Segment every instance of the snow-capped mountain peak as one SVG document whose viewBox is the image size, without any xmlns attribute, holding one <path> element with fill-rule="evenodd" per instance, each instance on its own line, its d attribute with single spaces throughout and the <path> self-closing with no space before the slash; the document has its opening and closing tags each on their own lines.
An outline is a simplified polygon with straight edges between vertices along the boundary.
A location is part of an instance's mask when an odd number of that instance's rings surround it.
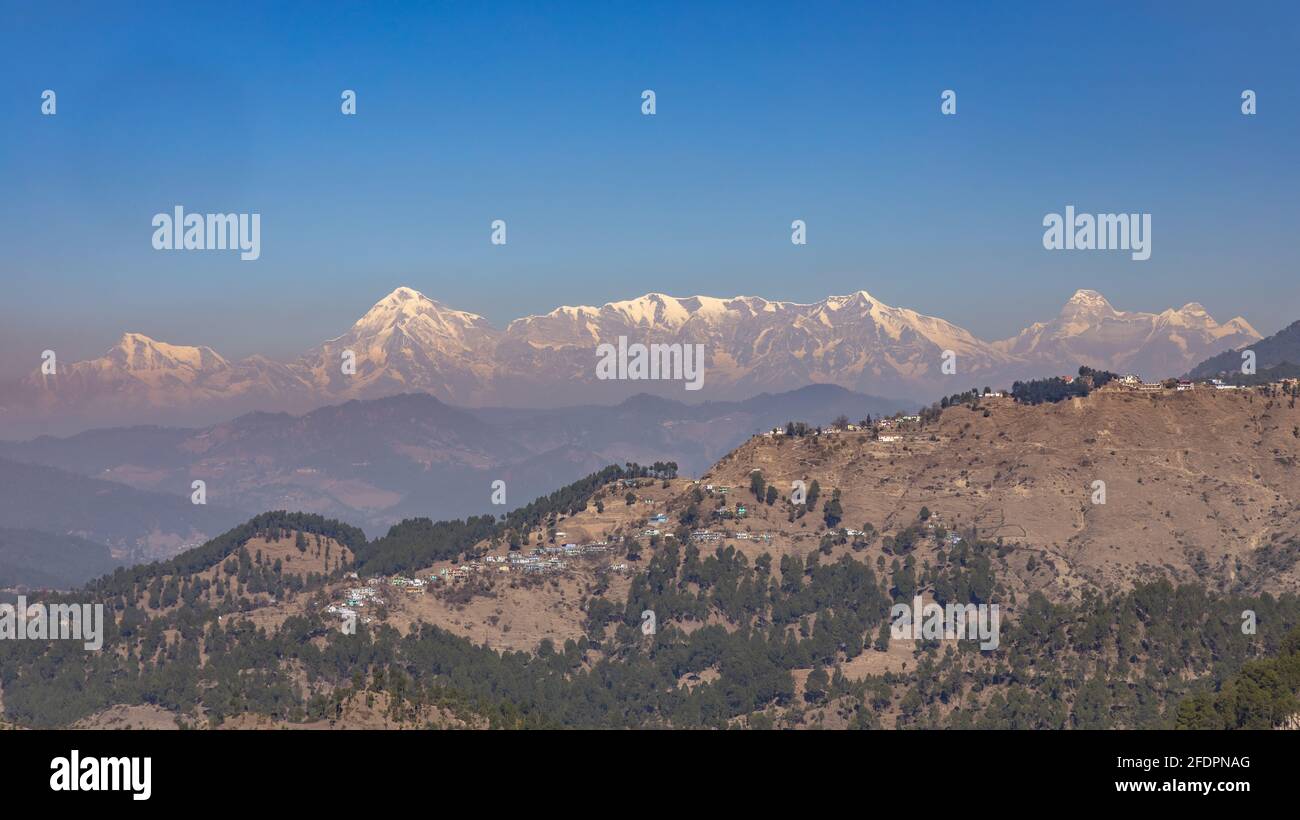
<svg viewBox="0 0 1300 820">
<path fill-rule="evenodd" d="M 1061 316 L 1094 315 L 1111 315 L 1119 313 L 1100 292 L 1089 289 L 1078 289 L 1061 309 Z"/>
<path fill-rule="evenodd" d="M 1117 311 L 1098 291 L 1077 290 L 1053 321 L 1031 325 L 1015 337 L 994 343 L 996 347 L 1015 357 L 1051 365 L 1066 373 L 1081 364 L 1154 377 L 1174 374 L 1226 348 L 1247 344 L 1262 337 L 1243 319 L 1237 318 L 1220 326 L 1199 303 L 1189 303 L 1178 309 L 1171 308 L 1157 314 L 1138 311 Z"/>
<path fill-rule="evenodd" d="M 226 360 L 209 347 L 173 345 L 155 340 L 141 333 L 126 332 L 101 360 L 108 366 L 127 371 L 153 371 L 187 369 L 195 371 L 221 369 L 229 366 Z"/>
<path fill-rule="evenodd" d="M 485 318 L 478 315 L 450 308 L 411 288 L 403 286 L 396 289 L 375 304 L 354 324 L 351 332 L 358 335 L 381 332 L 389 328 L 410 326 L 437 333 L 459 336 L 468 328 L 491 329 Z"/>
<path fill-rule="evenodd" d="M 1243 317 L 1238 316 L 1220 325 L 1220 328 L 1227 332 L 1240 334 L 1244 336 L 1250 337 L 1255 340 L 1262 339 L 1262 335 Z"/>
<path fill-rule="evenodd" d="M 347 397 L 373 397 L 411 390 L 427 391 L 443 399 L 460 398 L 479 389 L 479 383 L 492 369 L 491 354 L 500 335 L 482 316 L 450 308 L 409 287 L 399 287 L 374 304 L 344 335 L 330 340 L 305 356 L 296 367 L 320 392 Z M 343 369 L 345 360 L 355 372 Z"/>
</svg>

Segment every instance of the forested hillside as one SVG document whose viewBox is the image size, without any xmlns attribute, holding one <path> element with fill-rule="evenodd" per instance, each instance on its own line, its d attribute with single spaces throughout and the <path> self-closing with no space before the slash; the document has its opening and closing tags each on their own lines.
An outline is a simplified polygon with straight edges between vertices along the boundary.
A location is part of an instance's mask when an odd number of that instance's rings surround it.
<svg viewBox="0 0 1300 820">
<path fill-rule="evenodd" d="M 111 604 L 105 652 L 89 653 L 72 641 L 0 643 L 0 676 L 7 719 L 29 727 L 69 725 L 115 705 L 155 704 L 188 725 L 217 726 L 239 716 L 257 715 L 286 725 L 337 718 L 348 703 L 382 694 L 389 719 L 403 725 L 427 725 L 431 707 L 462 722 L 500 727 L 777 726 L 1048 728 L 1158 727 L 1191 724 L 1179 700 L 1212 693 L 1239 673 L 1255 677 L 1252 659 L 1291 649 L 1284 636 L 1300 622 L 1300 599 L 1226 595 L 1160 581 L 1114 595 L 1089 594 L 1075 604 L 1054 604 L 1036 592 L 1017 604 L 1004 583 L 1000 545 L 971 535 L 960 539 L 937 564 L 917 564 L 910 553 L 890 565 L 868 564 L 847 553 L 825 561 L 831 542 L 805 556 L 749 558 L 728 545 L 709 550 L 663 541 L 634 576 L 625 601 L 594 595 L 586 600 L 585 637 L 558 645 L 545 642 L 534 652 L 497 652 L 427 623 L 404 634 L 381 622 L 347 635 L 308 607 L 270 630 L 252 625 L 258 611 L 248 592 L 255 585 L 276 600 L 306 601 L 329 582 L 325 577 L 275 584 L 280 569 L 261 566 L 239 546 L 255 534 L 318 533 L 368 552 L 353 529 L 313 516 L 273 512 L 173 561 L 120 571 L 88 587 Z M 919 641 L 905 670 L 849 678 L 843 670 L 857 659 L 889 650 L 890 605 L 920 593 L 939 602 L 1005 600 L 1014 614 L 1003 622 L 1000 651 L 985 654 L 969 643 Z M 217 607 L 195 593 L 197 573 L 237 555 L 231 594 Z M 144 592 L 164 574 L 189 605 L 169 608 Z M 1270 700 L 1257 715 L 1251 702 L 1233 707 L 1239 726 L 1272 719 L 1278 711 Z M 660 629 L 649 637 L 638 628 L 643 610 L 656 611 Z M 1240 616 L 1246 608 L 1258 614 L 1258 634 L 1242 634 Z M 472 537 L 471 527 L 443 523 L 433 529 Z"/>
</svg>

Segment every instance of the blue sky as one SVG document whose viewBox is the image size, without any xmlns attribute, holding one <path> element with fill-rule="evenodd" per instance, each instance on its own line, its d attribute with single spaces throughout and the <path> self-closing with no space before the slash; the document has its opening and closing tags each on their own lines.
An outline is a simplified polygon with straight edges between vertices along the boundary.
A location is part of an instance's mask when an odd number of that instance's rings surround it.
<svg viewBox="0 0 1300 820">
<path fill-rule="evenodd" d="M 1096 288 L 1121 309 L 1157 310 L 1199 300 L 1221 321 L 1241 313 L 1266 335 L 1300 317 L 1295 188 L 1300 169 L 1300 14 L 1286 4 L 1100 3 L 1068 8 L 1045 3 L 478 3 L 213 5 L 3 4 L 0 24 L 0 377 L 31 370 L 46 347 L 74 359 L 97 355 L 127 329 L 177 343 L 208 344 L 227 355 L 293 355 L 342 332 L 373 302 L 401 283 L 497 323 L 562 304 L 599 303 L 646 293 L 746 295 L 805 301 L 864 288 L 887 302 L 947 318 L 986 338 L 1003 338 L 1052 315 L 1077 287 Z M 235 254 L 154 252 L 150 219 L 179 203 L 192 210 L 261 213 L 262 259 L 241 263 Z M 1069 204 L 1083 211 L 1150 212 L 1153 220 L 1153 258 L 1133 263 L 1125 253 L 1044 251 L 1041 218 Z M 341 115 L 339 95 L 345 87 L 358 91 L 358 116 Z M 1239 96 L 1246 87 L 1258 93 L 1259 114 L 1242 117 Z M 939 114 L 940 92 L 958 92 L 958 116 Z M 489 243 L 489 222 L 508 222 L 508 245 Z M 789 243 L 794 218 L 808 221 L 808 245 Z M 40 116 L 40 94 L 57 91 L 58 115 Z M 642 117 L 640 93 L 656 90 L 658 114 Z"/>
</svg>

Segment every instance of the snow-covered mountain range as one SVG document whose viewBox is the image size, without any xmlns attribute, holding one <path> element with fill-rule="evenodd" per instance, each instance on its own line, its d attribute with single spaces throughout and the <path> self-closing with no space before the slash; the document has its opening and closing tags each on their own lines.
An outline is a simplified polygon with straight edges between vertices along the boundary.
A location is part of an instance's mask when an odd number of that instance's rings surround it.
<svg viewBox="0 0 1300 820">
<path fill-rule="evenodd" d="M 1118 311 L 1097 291 L 1078 290 L 1053 320 L 1034 324 L 1010 339 L 988 342 L 945 320 L 885 304 L 864 290 L 806 305 L 758 298 L 672 297 L 658 292 L 601 306 L 560 307 L 546 314 L 520 318 L 499 331 L 482 317 L 449 307 L 403 286 L 381 299 L 343 335 L 324 342 L 295 361 L 278 362 L 257 355 L 232 363 L 210 348 L 172 345 L 130 332 L 100 358 L 60 366 L 57 375 L 34 374 L 4 389 L 0 402 L 0 436 L 143 422 L 186 424 L 216 421 L 250 409 L 301 412 L 336 401 L 419 391 L 459 405 L 560 406 L 587 403 L 612 404 L 642 392 L 693 400 L 746 398 L 759 392 L 790 390 L 812 383 L 832 383 L 863 393 L 926 401 L 977 385 L 1006 385 L 1013 379 L 1073 371 L 1081 364 L 1154 378 L 1182 373 L 1211 355 L 1257 341 L 1261 336 L 1240 316 L 1220 325 L 1196 302 L 1158 313 Z M 596 379 L 597 345 L 617 343 L 620 336 L 632 343 L 702 344 L 705 352 L 704 391 L 685 395 L 680 382 Z M 955 353 L 956 375 L 941 373 L 945 350 Z M 344 361 L 352 358 L 356 372 L 345 372 Z"/>
<path fill-rule="evenodd" d="M 1124 373 L 1133 372 L 1152 378 L 1178 375 L 1213 353 L 1242 346 L 1261 339 L 1260 334 L 1243 318 L 1237 317 L 1223 324 L 1217 323 L 1199 303 L 1189 303 L 1180 308 L 1151 313 L 1117 311 L 1099 292 L 1080 289 L 1067 303 L 1058 316 L 1049 322 L 1033 324 L 1014 337 L 993 344 L 998 350 L 1039 367 L 1069 369 L 1085 364 Z"/>
</svg>

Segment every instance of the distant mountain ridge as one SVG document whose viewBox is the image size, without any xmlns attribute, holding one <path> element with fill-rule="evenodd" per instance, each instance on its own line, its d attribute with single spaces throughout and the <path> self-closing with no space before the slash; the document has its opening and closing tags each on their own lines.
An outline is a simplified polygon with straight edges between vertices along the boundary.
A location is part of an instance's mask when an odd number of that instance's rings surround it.
<svg viewBox="0 0 1300 820">
<path fill-rule="evenodd" d="M 1255 353 L 1257 372 L 1285 365 L 1300 366 L 1300 319 L 1275 334 L 1250 344 L 1249 349 Z M 1187 375 L 1194 379 L 1241 373 L 1243 361 L 1240 349 L 1233 349 L 1209 358 L 1190 370 Z"/>
<path fill-rule="evenodd" d="M 38 478 L 41 470 L 61 474 L 69 496 L 94 495 L 107 487 L 151 497 L 165 495 L 180 509 L 190 508 L 187 496 L 192 478 L 206 479 L 209 503 L 244 509 L 291 509 L 328 515 L 377 532 L 408 516 L 452 517 L 505 510 L 613 463 L 676 461 L 684 474 L 698 473 L 755 432 L 795 419 L 823 425 L 844 414 L 855 420 L 910 409 L 912 405 L 855 393 L 833 385 L 815 385 L 786 393 L 761 395 L 743 402 L 707 402 L 694 405 L 641 393 L 611 407 L 591 405 L 545 410 L 453 407 L 428 394 L 406 393 L 381 399 L 353 400 L 300 415 L 257 412 L 203 428 L 130 427 L 87 431 L 67 438 L 43 437 L 20 443 L 0 442 L 0 479 L 5 465 Z M 0 525 L 79 532 L 83 525 L 50 526 L 0 502 Z M 490 504 L 490 485 L 500 478 L 508 487 L 506 508 Z M 75 503 L 52 505 L 53 513 Z"/>
<path fill-rule="evenodd" d="M 171 345 L 129 332 L 101 358 L 61 366 L 56 376 L 34 374 L 4 389 L 0 403 L 0 436 L 8 437 L 146 422 L 205 425 L 250 410 L 303 412 L 328 404 L 420 390 L 457 405 L 551 407 L 589 403 L 612 404 L 641 392 L 677 398 L 735 400 L 763 391 L 784 392 L 810 384 L 835 384 L 857 392 L 929 400 L 954 388 L 954 378 L 940 372 L 946 350 L 955 355 L 958 385 L 1009 384 L 1011 380 L 1088 366 L 1155 377 L 1180 373 L 1208 356 L 1259 340 L 1259 334 L 1240 316 L 1220 325 L 1196 302 L 1156 314 L 1117 311 L 1097 291 L 1078 290 L 1054 320 L 1035 324 L 1009 339 L 988 343 L 949 321 L 883 303 L 864 290 L 807 304 L 750 297 L 673 297 L 658 292 L 601 306 L 560 307 L 546 314 L 519 318 L 500 331 L 478 315 L 450 308 L 408 287 L 398 288 L 373 305 L 348 331 L 287 363 L 257 355 L 232 363 L 210 348 Z M 701 344 L 705 351 L 704 391 L 686 396 L 681 382 L 596 379 L 596 347 L 625 337 L 630 343 Z"/>
<path fill-rule="evenodd" d="M 188 495 L 189 479 L 180 473 L 177 492 L 154 492 L 89 475 L 95 471 L 75 472 L 52 466 L 0 458 L 0 528 L 41 532 L 53 537 L 73 537 L 109 547 L 119 563 L 130 563 L 173 554 L 185 545 L 201 542 L 247 517 L 248 513 L 214 500 L 211 505 L 194 505 Z M 64 540 L 62 545 L 73 550 L 77 546 Z"/>
<path fill-rule="evenodd" d="M 108 547 L 76 536 L 48 533 L 34 530 L 12 529 L 0 527 L 0 588 L 23 587 L 70 589 L 111 571 L 126 562 L 113 560 Z"/>
</svg>

